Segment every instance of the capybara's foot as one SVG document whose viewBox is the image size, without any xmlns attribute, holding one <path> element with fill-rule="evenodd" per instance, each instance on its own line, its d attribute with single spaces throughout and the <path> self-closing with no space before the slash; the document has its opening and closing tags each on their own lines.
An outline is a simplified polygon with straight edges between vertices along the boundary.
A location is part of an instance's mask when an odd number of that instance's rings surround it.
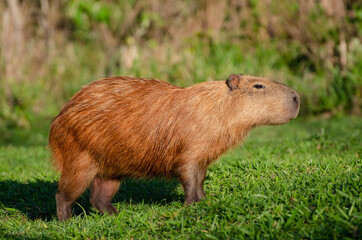
<svg viewBox="0 0 362 240">
<path fill-rule="evenodd" d="M 94 207 L 97 209 L 97 210 L 104 214 L 105 213 L 109 214 L 110 215 L 117 214 L 118 212 L 116 208 L 110 203 L 107 204 L 103 206 L 98 205 Z"/>
<path fill-rule="evenodd" d="M 193 205 L 195 203 L 199 202 L 204 198 L 199 198 L 196 194 L 191 197 L 192 196 L 186 196 L 184 205 L 186 206 L 189 205 Z"/>
</svg>

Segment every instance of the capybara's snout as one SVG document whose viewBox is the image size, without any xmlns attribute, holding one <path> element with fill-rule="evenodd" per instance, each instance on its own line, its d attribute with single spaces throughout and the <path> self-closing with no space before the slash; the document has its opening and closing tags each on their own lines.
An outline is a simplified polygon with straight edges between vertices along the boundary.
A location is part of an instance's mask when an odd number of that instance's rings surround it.
<svg viewBox="0 0 362 240">
<path fill-rule="evenodd" d="M 298 94 L 293 90 L 291 88 L 291 93 L 290 108 L 290 115 L 289 120 L 294 119 L 298 116 L 299 111 L 300 107 L 300 98 Z"/>
<path fill-rule="evenodd" d="M 276 97 L 280 99 L 274 102 L 273 103 L 272 112 L 267 111 L 267 116 L 271 118 L 270 123 L 274 125 L 284 124 L 290 122 L 290 120 L 295 119 L 298 115 L 300 107 L 300 98 L 298 94 L 292 89 L 288 87 L 285 87 L 282 92 L 284 92 L 280 95 Z"/>
</svg>

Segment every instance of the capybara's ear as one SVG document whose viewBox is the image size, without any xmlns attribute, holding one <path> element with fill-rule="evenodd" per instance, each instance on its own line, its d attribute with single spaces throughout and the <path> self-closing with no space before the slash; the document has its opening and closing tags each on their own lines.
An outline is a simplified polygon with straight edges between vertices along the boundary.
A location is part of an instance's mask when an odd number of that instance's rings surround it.
<svg viewBox="0 0 362 240">
<path fill-rule="evenodd" d="M 240 84 L 240 79 L 238 75 L 233 74 L 232 73 L 226 81 L 227 86 L 229 87 L 230 91 L 232 91 L 238 88 L 239 82 Z"/>
</svg>

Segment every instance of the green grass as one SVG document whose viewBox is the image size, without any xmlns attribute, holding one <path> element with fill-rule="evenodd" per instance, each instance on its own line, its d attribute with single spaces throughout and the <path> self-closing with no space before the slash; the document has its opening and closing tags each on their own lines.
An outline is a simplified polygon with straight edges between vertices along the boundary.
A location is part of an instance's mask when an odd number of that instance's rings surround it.
<svg viewBox="0 0 362 240">
<path fill-rule="evenodd" d="M 119 210 L 119 216 L 104 216 L 97 213 L 88 202 L 89 192 L 85 193 L 73 206 L 74 216 L 71 220 L 61 223 L 56 220 L 55 203 L 54 197 L 57 187 L 58 174 L 52 169 L 46 144 L 46 136 L 36 136 L 36 132 L 22 133 L 24 145 L 19 137 L 14 137 L 17 141 L 0 145 L 0 238 L 9 239 L 25 238 L 30 239 L 151 239 L 159 238 L 194 239 L 297 239 L 306 238 L 311 239 L 362 238 L 362 150 L 362 119 L 350 117 L 343 117 L 330 120 L 310 119 L 300 119 L 284 126 L 260 128 L 251 133 L 244 145 L 229 152 L 215 164 L 209 168 L 205 182 L 205 189 L 207 199 L 193 206 L 183 207 L 183 194 L 180 184 L 176 181 L 154 180 L 124 181 L 113 202 Z M 27 139 L 34 139 L 33 144 Z"/>
</svg>

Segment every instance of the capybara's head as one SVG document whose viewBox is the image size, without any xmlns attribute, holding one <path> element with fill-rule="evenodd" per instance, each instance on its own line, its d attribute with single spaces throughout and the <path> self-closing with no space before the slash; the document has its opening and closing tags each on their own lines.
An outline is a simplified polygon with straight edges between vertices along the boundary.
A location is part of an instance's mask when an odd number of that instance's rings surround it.
<svg viewBox="0 0 362 240">
<path fill-rule="evenodd" d="M 240 117 L 246 118 L 245 120 L 256 126 L 261 125 L 269 125 L 284 124 L 297 117 L 299 111 L 300 101 L 298 94 L 292 89 L 284 85 L 265 78 L 253 77 L 255 76 L 237 75 L 233 74 L 225 81 L 230 90 L 230 93 L 235 100 L 235 107 L 241 106 Z"/>
</svg>

